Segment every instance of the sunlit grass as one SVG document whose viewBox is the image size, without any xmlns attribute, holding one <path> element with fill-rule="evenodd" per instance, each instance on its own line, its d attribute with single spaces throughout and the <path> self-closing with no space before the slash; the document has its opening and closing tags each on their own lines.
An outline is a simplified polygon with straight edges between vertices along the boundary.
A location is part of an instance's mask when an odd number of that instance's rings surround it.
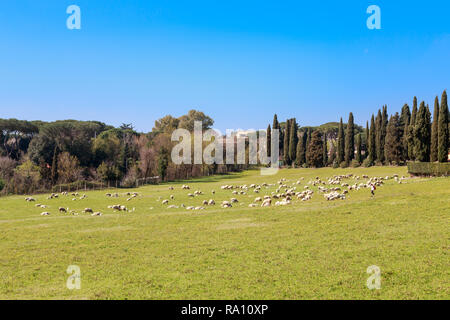
<svg viewBox="0 0 450 320">
<path fill-rule="evenodd" d="M 371 198 L 369 190 L 351 191 L 347 199 L 327 202 L 317 190 L 311 201 L 303 202 L 296 200 L 288 207 L 248 208 L 254 198 L 274 191 L 276 187 L 262 188 L 261 194 L 232 195 L 231 190 L 221 190 L 219 186 L 227 184 L 275 183 L 284 176 L 289 184 L 304 176 L 300 189 L 311 179 L 349 173 L 357 175 L 382 176 L 396 174 L 408 176 L 405 168 L 377 167 L 352 169 L 284 169 L 274 176 L 261 176 L 257 170 L 226 176 L 218 176 L 129 190 L 125 189 L 87 192 L 88 199 L 73 201 L 71 196 L 48 200 L 46 195 L 37 195 L 34 203 L 27 203 L 22 195 L 0 198 L 0 299 L 36 298 L 41 299 L 327 299 L 450 299 L 449 247 L 450 178 L 423 178 L 407 179 L 402 185 L 390 180 L 376 191 L 376 196 Z M 369 290 L 366 286 L 366 268 L 372 264 L 381 267 L 381 290 Z M 176 198 L 168 204 L 200 206 L 203 200 L 215 199 L 217 205 L 198 211 L 189 211 L 183 208 L 169 209 L 160 202 L 172 195 Z M 67 290 L 68 265 L 78 265 L 81 269 L 82 290 Z M 114 212 L 106 206 L 121 203 L 135 212 Z M 221 209 L 219 203 L 238 197 L 239 203 L 228 209 Z M 100 217 L 93 217 L 80 211 L 87 207 L 104 214 Z M 57 213 L 59 206 L 81 213 L 77 216 Z M 123 193 L 138 191 L 141 196 L 129 201 Z M 193 198 L 186 196 L 196 190 L 202 190 L 204 195 Z M 120 198 L 107 198 L 105 192 L 120 192 Z M 35 208 L 36 203 L 50 205 L 47 209 Z M 191 190 L 181 190 L 181 184 L 189 184 Z M 52 214 L 46 217 L 39 216 L 43 210 Z"/>
</svg>

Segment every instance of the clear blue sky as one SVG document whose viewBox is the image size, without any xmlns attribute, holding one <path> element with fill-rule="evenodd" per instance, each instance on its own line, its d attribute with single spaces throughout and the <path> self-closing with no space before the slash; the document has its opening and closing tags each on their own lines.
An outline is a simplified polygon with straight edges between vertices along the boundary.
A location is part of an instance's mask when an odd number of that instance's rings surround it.
<svg viewBox="0 0 450 320">
<path fill-rule="evenodd" d="M 405 101 L 411 105 L 414 95 L 432 105 L 435 96 L 450 88 L 450 4 L 449 0 L 431 1 L 272 1 L 210 1 L 39 0 L 15 0 L 0 2 L 0 117 L 7 118 L 54 120 L 61 119 L 99 120 L 110 124 L 133 123 L 138 130 L 150 131 L 156 119 L 168 114 L 179 116 L 194 108 L 201 110 L 216 119 L 215 127 L 223 131 L 228 128 L 265 128 L 277 111 L 280 120 L 295 116 L 301 125 L 315 125 L 348 117 L 348 112 L 353 111 L 357 124 L 363 124 L 382 104 L 387 104 L 389 113 L 399 111 Z M 82 30 L 67 30 L 66 25 L 66 8 L 73 3 L 81 7 Z M 381 9 L 381 30 L 370 30 L 366 27 L 367 7 L 376 3 Z"/>
</svg>

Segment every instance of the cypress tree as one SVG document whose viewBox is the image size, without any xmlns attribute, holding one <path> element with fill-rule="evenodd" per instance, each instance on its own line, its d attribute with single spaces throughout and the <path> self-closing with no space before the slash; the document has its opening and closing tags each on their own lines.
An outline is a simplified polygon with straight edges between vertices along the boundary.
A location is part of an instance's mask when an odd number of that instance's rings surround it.
<svg viewBox="0 0 450 320">
<path fill-rule="evenodd" d="M 339 164 L 344 161 L 345 157 L 345 138 L 343 125 L 342 118 L 340 120 L 338 131 L 337 151 L 337 158 L 338 164 Z"/>
<path fill-rule="evenodd" d="M 323 140 L 321 134 L 319 130 L 317 130 L 312 133 L 312 136 L 308 145 L 308 162 L 310 166 L 315 167 L 322 167 L 323 165 Z"/>
<path fill-rule="evenodd" d="M 324 167 L 328 166 L 328 152 L 327 139 L 327 135 L 325 131 L 324 135 L 323 150 L 323 165 Z"/>
<path fill-rule="evenodd" d="M 306 154 L 307 138 L 308 134 L 307 130 L 305 130 L 298 143 L 299 147 L 297 149 L 297 164 L 301 166 L 305 164 L 306 162 Z"/>
<path fill-rule="evenodd" d="M 370 164 L 373 164 L 376 160 L 377 159 L 376 156 L 376 128 L 375 123 L 374 116 L 372 113 L 371 121 L 369 137 L 369 160 Z"/>
<path fill-rule="evenodd" d="M 441 100 L 441 104 L 439 112 L 438 133 L 438 162 L 448 162 L 449 135 L 449 112 L 447 100 L 447 94 L 444 89 Z"/>
<path fill-rule="evenodd" d="M 402 108 L 400 117 L 399 122 L 399 124 L 402 130 L 402 135 L 403 137 L 404 127 L 409 125 L 409 120 L 411 116 L 410 109 L 408 104 L 404 104 L 404 105 Z"/>
<path fill-rule="evenodd" d="M 370 134 L 369 127 L 369 123 L 370 122 L 366 121 L 365 138 L 363 142 L 362 140 L 362 146 L 364 151 L 364 155 L 363 158 L 367 158 L 368 157 L 369 143 L 369 132 Z"/>
<path fill-rule="evenodd" d="M 430 159 L 431 128 L 430 119 L 430 114 L 426 107 L 424 102 L 422 101 L 419 109 L 416 116 L 414 130 L 414 152 L 416 160 L 422 162 L 428 162 Z"/>
<path fill-rule="evenodd" d="M 273 123 L 272 128 L 273 130 L 278 129 L 279 131 L 279 140 L 280 138 L 279 145 L 279 152 L 281 153 L 283 149 L 283 133 L 281 129 L 280 131 L 280 125 L 277 118 L 277 115 L 275 114 L 273 119 Z"/>
<path fill-rule="evenodd" d="M 270 123 L 267 128 L 266 135 L 266 141 L 267 155 L 270 159 L 271 155 L 271 128 Z"/>
<path fill-rule="evenodd" d="M 386 161 L 390 164 L 394 163 L 398 165 L 404 160 L 403 145 L 401 140 L 402 130 L 400 118 L 397 112 L 395 115 L 391 117 L 388 123 L 385 144 L 385 153 Z"/>
<path fill-rule="evenodd" d="M 430 161 L 435 163 L 438 159 L 438 127 L 439 119 L 438 121 L 439 115 L 439 101 L 437 96 L 436 95 L 435 100 L 433 116 L 433 120 L 431 130 L 431 140 Z"/>
<path fill-rule="evenodd" d="M 403 159 L 406 160 L 408 159 L 408 142 L 407 138 L 408 132 L 408 128 L 411 115 L 410 109 L 408 105 L 409 104 L 405 104 L 402 109 L 399 122 L 401 130 L 402 130 L 401 137 L 402 146 L 403 152 Z"/>
<path fill-rule="evenodd" d="M 298 127 L 297 126 L 296 120 L 294 117 L 292 120 L 291 118 L 290 130 L 289 149 L 289 156 L 291 163 L 292 161 L 293 163 L 296 158 L 297 150 L 296 150 L 298 142 L 298 138 L 297 131 Z"/>
<path fill-rule="evenodd" d="M 298 141 L 296 151 L 296 155 L 295 162 L 296 166 L 301 166 L 304 162 L 301 161 L 302 155 L 302 145 L 303 139 L 302 135 Z"/>
<path fill-rule="evenodd" d="M 384 149 L 385 142 L 387 130 L 388 121 L 389 119 L 387 111 L 387 105 L 385 105 L 384 107 L 383 105 L 382 116 L 381 135 L 381 154 L 382 158 L 381 162 L 384 162 L 385 158 Z"/>
<path fill-rule="evenodd" d="M 382 162 L 383 160 L 383 156 L 384 150 L 382 150 L 383 146 L 382 141 L 382 116 L 381 111 L 379 108 L 375 121 L 375 125 L 376 147 L 377 161 Z"/>
<path fill-rule="evenodd" d="M 306 166 L 310 167 L 308 152 L 309 154 L 309 150 L 308 146 L 309 146 L 312 134 L 312 130 L 310 127 L 308 130 L 307 138 L 306 136 L 305 153 L 305 162 Z"/>
<path fill-rule="evenodd" d="M 288 119 L 285 124 L 283 149 L 283 155 L 284 161 L 286 165 L 290 165 L 289 148 L 290 127 L 290 120 Z"/>
<path fill-rule="evenodd" d="M 410 120 L 408 128 L 407 139 L 408 158 L 411 160 L 415 160 L 415 151 L 414 146 L 415 142 L 414 137 L 414 129 L 417 111 L 417 99 L 418 98 L 414 97 L 413 102 L 413 106 Z"/>
<path fill-rule="evenodd" d="M 357 151 L 356 158 L 357 162 L 360 163 L 362 162 L 362 138 L 361 134 L 358 134 L 356 137 L 356 147 Z"/>
<path fill-rule="evenodd" d="M 350 111 L 347 127 L 347 130 L 345 140 L 345 161 L 347 165 L 353 160 L 354 156 L 355 147 L 354 144 L 354 120 L 353 115 Z"/>
</svg>

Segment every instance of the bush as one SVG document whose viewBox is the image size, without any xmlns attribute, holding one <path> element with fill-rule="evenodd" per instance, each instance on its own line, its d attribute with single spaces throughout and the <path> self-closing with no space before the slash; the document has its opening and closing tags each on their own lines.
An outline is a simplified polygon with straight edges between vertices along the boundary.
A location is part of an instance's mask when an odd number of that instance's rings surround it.
<svg viewBox="0 0 450 320">
<path fill-rule="evenodd" d="M 367 158 L 363 161 L 362 166 L 367 168 L 373 166 L 373 162 L 369 160 L 371 159 Z"/>
<path fill-rule="evenodd" d="M 413 175 L 428 176 L 450 176 L 450 163 L 442 163 L 420 162 L 408 162 L 407 166 L 408 168 L 408 172 Z"/>
<path fill-rule="evenodd" d="M 3 190 L 5 186 L 5 182 L 0 178 L 0 191 L 2 191 Z"/>
<path fill-rule="evenodd" d="M 348 163 L 346 161 L 342 161 L 340 164 L 340 168 L 347 168 L 348 167 Z"/>
<path fill-rule="evenodd" d="M 351 167 L 354 168 L 360 167 L 360 163 L 355 159 L 353 159 L 351 163 Z"/>
</svg>

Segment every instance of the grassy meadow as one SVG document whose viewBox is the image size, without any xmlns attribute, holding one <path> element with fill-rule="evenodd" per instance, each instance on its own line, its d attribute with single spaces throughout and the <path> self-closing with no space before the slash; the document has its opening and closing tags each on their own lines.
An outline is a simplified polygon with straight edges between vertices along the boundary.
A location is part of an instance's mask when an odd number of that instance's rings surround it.
<svg viewBox="0 0 450 320">
<path fill-rule="evenodd" d="M 0 299 L 450 299 L 450 178 L 409 178 L 405 166 L 339 169 L 284 169 L 272 176 L 261 176 L 257 169 L 241 173 L 138 188 L 86 192 L 87 199 L 72 201 L 72 195 L 49 200 L 46 195 L 33 196 L 37 202 L 25 202 L 25 196 L 0 197 Z M 383 177 L 395 174 L 408 176 L 401 185 L 391 179 L 377 189 L 375 197 L 371 197 L 369 189 L 350 191 L 346 200 L 326 201 L 316 187 L 310 187 L 315 193 L 310 201 L 302 202 L 295 197 L 291 205 L 249 208 L 254 199 L 275 191 L 277 186 L 263 187 L 258 195 L 250 189 L 247 195 L 233 195 L 231 190 L 223 190 L 219 187 L 226 184 L 236 185 L 269 183 L 274 184 L 283 177 L 289 185 L 304 177 L 297 190 L 301 192 L 309 180 L 348 173 Z M 81 290 L 69 290 L 66 286 L 68 265 L 78 265 L 81 270 Z M 369 290 L 366 285 L 367 269 L 371 264 L 381 268 L 381 290 Z M 181 208 L 168 209 L 161 201 L 175 195 L 169 204 L 192 206 L 201 206 L 203 200 L 215 199 L 216 206 L 205 206 L 205 210 L 192 211 Z M 134 208 L 134 212 L 115 212 L 106 206 L 116 204 Z M 240 201 L 231 208 L 221 208 L 220 203 L 233 197 Z M 103 212 L 102 216 L 80 213 L 86 207 Z M 79 212 L 78 216 L 58 212 L 58 206 Z M 138 191 L 139 196 L 129 201 L 124 193 Z M 186 195 L 200 189 L 204 194 L 191 199 Z M 105 197 L 106 192 L 119 193 L 119 198 Z M 48 205 L 47 210 L 35 207 L 36 203 Z M 191 190 L 181 190 L 181 184 L 189 184 Z M 40 216 L 43 211 L 51 212 L 51 216 Z M 352 184 L 354 179 L 343 180 Z"/>
</svg>

